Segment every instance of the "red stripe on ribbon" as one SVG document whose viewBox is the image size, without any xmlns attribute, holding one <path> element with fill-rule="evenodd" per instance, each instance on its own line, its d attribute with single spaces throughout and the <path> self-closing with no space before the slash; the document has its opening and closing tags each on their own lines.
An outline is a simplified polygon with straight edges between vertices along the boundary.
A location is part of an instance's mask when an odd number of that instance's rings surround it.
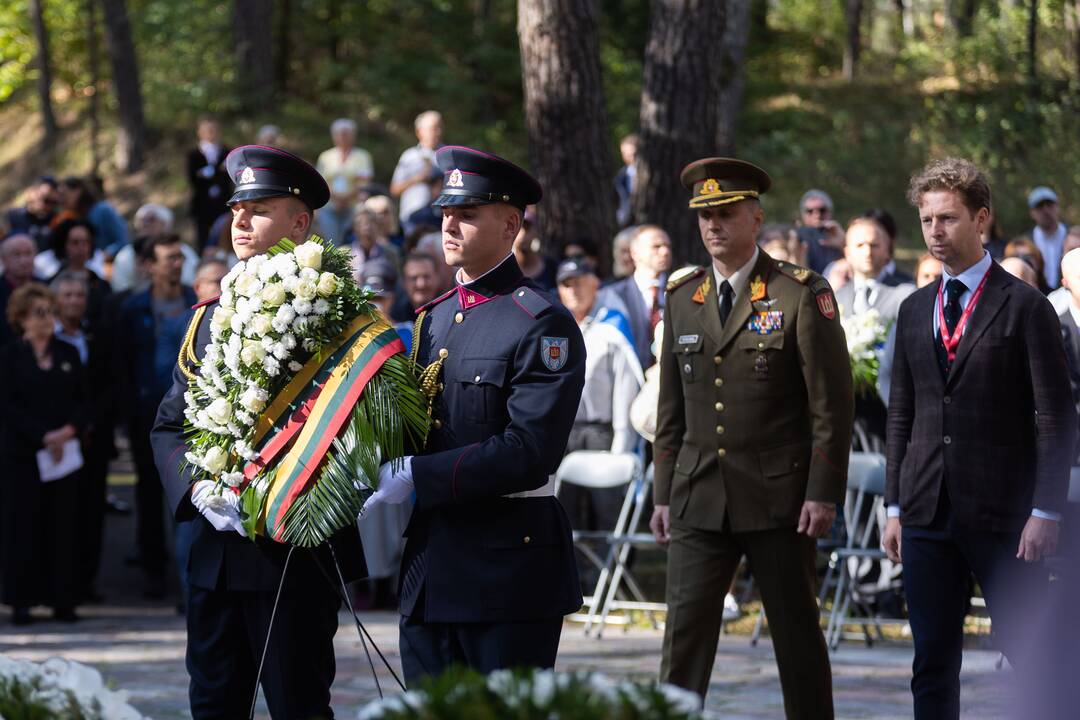
<svg viewBox="0 0 1080 720">
<path fill-rule="evenodd" d="M 352 384 L 346 396 L 341 402 L 331 419 L 328 431 L 320 438 L 313 455 L 321 460 L 325 455 L 340 429 L 349 418 L 360 395 L 367 384 L 389 358 L 395 354 L 405 352 L 404 342 L 399 338 L 395 338 L 375 354 Z M 280 542 L 285 529 L 284 516 L 299 495 L 305 491 L 312 474 L 319 464 L 313 466 L 304 466 L 296 480 L 286 492 L 274 524 L 277 528 L 274 539 Z"/>
<path fill-rule="evenodd" d="M 323 385 L 319 385 L 312 393 L 304 403 L 293 412 L 285 426 L 268 441 L 259 452 L 256 457 L 247 464 L 244 469 L 245 484 L 249 483 L 287 447 L 293 438 L 303 426 L 322 391 Z"/>
</svg>

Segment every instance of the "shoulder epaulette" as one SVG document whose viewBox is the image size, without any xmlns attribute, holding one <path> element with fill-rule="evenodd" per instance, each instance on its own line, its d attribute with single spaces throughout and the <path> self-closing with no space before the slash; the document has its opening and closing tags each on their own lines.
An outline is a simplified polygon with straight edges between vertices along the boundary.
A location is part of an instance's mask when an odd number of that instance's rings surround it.
<svg viewBox="0 0 1080 720">
<path fill-rule="evenodd" d="M 428 310 L 457 292 L 456 286 L 452 289 L 430 301 L 426 304 L 416 310 L 417 314 Z"/>
<path fill-rule="evenodd" d="M 551 307 L 551 302 L 531 288 L 522 286 L 513 291 L 512 296 L 516 304 L 529 315 L 534 318 L 538 317 Z"/>
<path fill-rule="evenodd" d="M 776 266 L 779 272 L 801 284 L 806 285 L 814 295 L 818 295 L 824 292 L 831 291 L 831 286 L 825 278 L 819 274 L 807 268 L 789 263 L 785 262 L 777 262 Z"/>
<path fill-rule="evenodd" d="M 678 269 L 670 276 L 666 286 L 666 292 L 670 292 L 685 284 L 691 280 L 700 276 L 706 269 L 701 266 L 688 266 Z"/>
</svg>

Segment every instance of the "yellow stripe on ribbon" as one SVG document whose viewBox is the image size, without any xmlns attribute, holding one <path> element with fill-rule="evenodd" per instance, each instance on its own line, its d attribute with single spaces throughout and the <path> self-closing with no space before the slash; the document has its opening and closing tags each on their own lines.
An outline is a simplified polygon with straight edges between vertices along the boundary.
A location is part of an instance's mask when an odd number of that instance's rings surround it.
<svg viewBox="0 0 1080 720">
<path fill-rule="evenodd" d="M 330 373 L 309 415 L 299 436 L 286 455 L 278 464 L 259 513 L 258 524 L 258 533 L 264 534 L 269 509 L 274 505 L 278 495 L 288 491 L 294 471 L 315 433 L 319 431 L 320 424 L 319 420 L 326 412 L 333 412 L 337 409 L 331 406 L 337 390 L 346 379 L 352 365 L 356 362 L 372 340 L 384 332 L 393 329 L 381 314 L 374 316 L 374 323 L 371 316 L 364 316 L 362 321 L 371 323 L 352 344 Z M 316 468 L 304 468 L 310 472 Z"/>
</svg>

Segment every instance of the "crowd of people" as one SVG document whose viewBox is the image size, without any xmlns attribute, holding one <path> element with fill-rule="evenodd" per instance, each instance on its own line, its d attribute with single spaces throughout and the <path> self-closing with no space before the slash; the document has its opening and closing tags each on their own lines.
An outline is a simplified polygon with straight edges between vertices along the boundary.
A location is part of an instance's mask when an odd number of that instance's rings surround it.
<svg viewBox="0 0 1080 720">
<path fill-rule="evenodd" d="M 171 566 L 183 581 L 190 541 L 185 523 L 167 521 L 149 436 L 160 403 L 168 388 L 194 305 L 218 296 L 222 279 L 237 259 L 231 241 L 232 214 L 226 204 L 235 181 L 224 168 L 228 151 L 215 118 L 200 118 L 186 167 L 191 194 L 187 225 L 161 204 L 143 204 L 128 222 L 107 199 L 101 178 L 40 178 L 2 218 L 0 306 L 7 322 L 0 324 L 4 458 L 9 469 L 0 495 L 3 601 L 13 607 L 15 624 L 31 623 L 30 607 L 47 604 L 59 621 L 76 621 L 76 606 L 99 599 L 97 584 L 105 512 L 125 509 L 108 496 L 106 478 L 119 436 L 127 438 L 136 474 L 134 551 L 127 561 L 142 570 L 146 597 L 163 598 Z M 526 207 L 511 251 L 523 275 L 560 300 L 580 328 L 586 347 L 585 387 L 566 449 L 648 453 L 657 431 L 658 358 L 662 357 L 663 319 L 674 268 L 671 239 L 663 227 L 630 224 L 637 137 L 628 135 L 619 145 L 624 164 L 613 181 L 621 230 L 614 238 L 579 239 L 560 248 L 546 247 L 540 234 L 542 205 Z M 411 347 L 415 313 L 454 287 L 454 270 L 443 257 L 442 216 L 430 203 L 442 193 L 445 175 L 434 159 L 444 140 L 441 114 L 430 110 L 415 118 L 416 145 L 405 149 L 392 173 L 375 169 L 370 153 L 357 145 L 357 124 L 342 118 L 330 124 L 331 145 L 314 163 L 330 190 L 330 202 L 314 214 L 315 232 L 352 252 L 356 277 Z M 841 319 L 847 322 L 873 313 L 888 338 L 880 349 L 878 388 L 856 396 L 857 441 L 867 450 L 884 450 L 897 317 L 904 299 L 942 277 L 942 262 L 927 252 L 906 272 L 896 264 L 897 223 L 886 209 L 872 208 L 841 224 L 828 192 L 814 188 L 804 192 L 791 223 L 762 225 L 756 246 L 775 261 L 809 269 L 827 278 Z M 1048 297 L 1060 319 L 1075 401 L 1080 399 L 1080 228 L 1061 221 L 1056 191 L 1038 186 L 1026 197 L 1033 225 L 1008 241 L 991 213 L 982 226 L 981 245 L 1004 269 Z M 560 497 L 575 529 L 611 529 L 622 502 L 622 491 L 566 487 Z M 391 602 L 399 557 L 393 552 L 377 560 L 369 552 L 370 602 Z M 408 520 L 408 512 L 395 512 L 365 529 L 381 536 L 366 547 L 393 546 Z M 260 144 L 283 145 L 280 129 L 268 125 L 258 131 Z M 601 243 L 611 243 L 611 274 L 600 274 Z M 725 616 L 739 613 L 729 587 Z"/>
</svg>

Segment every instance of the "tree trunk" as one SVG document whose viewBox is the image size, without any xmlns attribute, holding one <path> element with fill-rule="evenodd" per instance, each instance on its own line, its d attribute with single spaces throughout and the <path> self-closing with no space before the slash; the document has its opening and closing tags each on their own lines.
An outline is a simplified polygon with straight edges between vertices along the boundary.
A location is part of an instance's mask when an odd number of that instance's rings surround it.
<svg viewBox="0 0 1080 720">
<path fill-rule="evenodd" d="M 1028 64 L 1027 71 L 1029 80 L 1033 85 L 1037 78 L 1037 39 L 1038 17 L 1038 0 L 1029 0 L 1029 15 L 1027 44 L 1028 46 Z"/>
<path fill-rule="evenodd" d="M 41 0 L 29 0 L 28 7 L 34 31 L 37 48 L 36 64 L 38 69 L 37 90 L 44 131 L 43 148 L 48 151 L 54 146 L 58 135 L 58 129 L 51 98 L 51 84 L 52 78 L 47 29 L 45 24 Z"/>
<path fill-rule="evenodd" d="M 952 25 L 960 37 L 970 37 L 973 31 L 974 16 L 977 10 L 977 0 L 949 0 L 948 5 L 948 15 Z"/>
<path fill-rule="evenodd" d="M 86 0 L 85 6 L 87 23 L 87 48 L 90 79 L 88 89 L 90 131 L 91 175 L 98 175 L 101 162 L 99 142 L 100 128 L 100 120 L 98 90 L 100 83 L 100 55 L 98 21 L 96 0 Z"/>
<path fill-rule="evenodd" d="M 107 42 L 111 65 L 113 85 L 117 100 L 120 125 L 116 150 L 116 163 L 121 172 L 132 173 L 141 168 L 145 149 L 145 138 L 146 132 L 137 60 L 125 0 L 101 0 L 104 12 Z"/>
<path fill-rule="evenodd" d="M 518 0 L 518 28 L 531 165 L 545 190 L 540 212 L 541 236 L 550 250 L 558 249 L 564 242 L 581 238 L 589 238 L 601 248 L 605 271 L 611 254 L 610 243 L 616 229 L 612 168 L 599 53 L 597 0 Z"/>
<path fill-rule="evenodd" d="M 842 75 L 844 79 L 849 81 L 855 78 L 861 52 L 861 26 L 863 6 L 863 0 L 844 0 L 845 6 L 846 40 L 844 49 Z"/>
<path fill-rule="evenodd" d="M 238 96 L 246 106 L 263 110 L 274 98 L 274 74 L 272 32 L 274 0 L 233 0 L 233 30 L 237 68 Z"/>
<path fill-rule="evenodd" d="M 288 94 L 290 67 L 290 56 L 289 51 L 291 40 L 291 26 L 293 21 L 292 12 L 292 0 L 281 0 L 281 6 L 278 16 L 278 23 L 275 43 L 277 47 L 277 55 L 275 61 L 275 91 L 283 95 Z"/>
<path fill-rule="evenodd" d="M 705 262 L 706 258 L 694 214 L 687 209 L 689 195 L 679 182 L 679 172 L 688 162 L 718 154 L 715 144 L 719 132 L 724 73 L 716 58 L 716 39 L 724 36 L 727 1 L 719 0 L 653 0 L 650 15 L 650 28 L 645 53 L 640 119 L 640 140 L 633 202 L 635 222 L 658 224 L 670 234 L 676 262 Z"/>
<path fill-rule="evenodd" d="M 723 155 L 735 155 L 737 128 L 741 113 L 745 81 L 745 61 L 749 30 L 749 18 L 750 2 L 739 1 L 728 4 L 725 25 L 720 47 L 721 77 L 720 112 L 716 144 L 718 152 Z"/>
</svg>

